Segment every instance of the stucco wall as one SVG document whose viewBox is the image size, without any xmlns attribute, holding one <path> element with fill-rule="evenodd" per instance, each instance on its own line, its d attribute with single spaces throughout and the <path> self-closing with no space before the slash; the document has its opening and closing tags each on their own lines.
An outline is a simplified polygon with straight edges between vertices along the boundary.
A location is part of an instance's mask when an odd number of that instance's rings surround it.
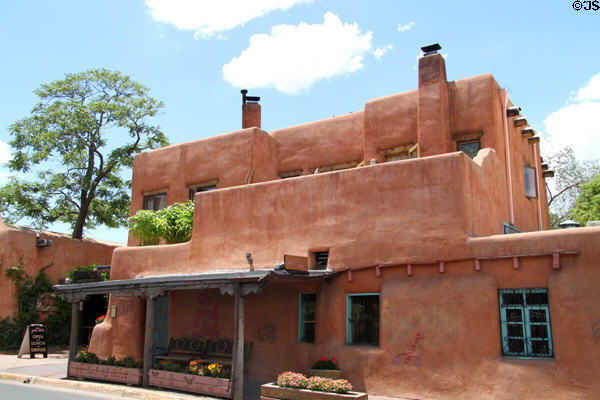
<svg viewBox="0 0 600 400">
<path fill-rule="evenodd" d="M 16 315 L 17 309 L 14 282 L 7 278 L 3 271 L 9 267 L 16 266 L 22 256 L 24 272 L 33 277 L 37 276 L 39 269 L 47 265 L 52 264 L 46 271 L 52 283 L 57 284 L 59 279 L 64 279 L 67 271 L 72 270 L 75 266 L 95 264 L 110 264 L 113 250 L 120 244 L 98 241 L 90 239 L 76 240 L 66 235 L 41 231 L 39 238 L 52 240 L 52 245 L 48 247 L 36 247 L 36 232 L 19 228 L 15 228 L 0 222 L 0 257 L 2 272 L 0 276 L 0 318 Z"/>
</svg>

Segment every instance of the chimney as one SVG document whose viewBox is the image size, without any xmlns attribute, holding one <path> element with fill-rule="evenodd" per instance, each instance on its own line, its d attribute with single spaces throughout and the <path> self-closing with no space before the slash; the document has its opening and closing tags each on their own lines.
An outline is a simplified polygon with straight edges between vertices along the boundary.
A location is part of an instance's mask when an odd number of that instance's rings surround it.
<svg viewBox="0 0 600 400">
<path fill-rule="evenodd" d="M 419 60 L 418 121 L 418 138 L 421 157 L 426 156 L 447 153 L 452 151 L 450 128 L 448 88 L 444 58 L 438 52 L 441 48 L 439 44 L 422 47 L 424 55 Z"/>
<path fill-rule="evenodd" d="M 259 103 L 261 97 L 253 96 L 247 96 L 247 89 L 241 90 L 243 104 L 242 107 L 242 129 L 253 127 L 261 128 L 261 107 Z"/>
</svg>

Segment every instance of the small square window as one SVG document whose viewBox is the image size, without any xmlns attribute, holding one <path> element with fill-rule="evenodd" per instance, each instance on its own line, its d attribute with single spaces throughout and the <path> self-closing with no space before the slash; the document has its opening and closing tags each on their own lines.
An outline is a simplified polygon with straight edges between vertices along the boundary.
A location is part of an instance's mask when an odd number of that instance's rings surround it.
<svg viewBox="0 0 600 400">
<path fill-rule="evenodd" d="M 347 295 L 347 344 L 379 346 L 379 294 L 367 293 L 369 294 L 351 294 Z"/>
<path fill-rule="evenodd" d="M 524 169 L 525 193 L 527 197 L 532 198 L 537 198 L 537 185 L 536 172 L 535 168 L 525 166 Z"/>
<path fill-rule="evenodd" d="M 316 270 L 326 270 L 328 266 L 328 262 L 329 252 L 327 251 L 315 251 L 314 253 L 313 251 L 314 261 L 314 266 L 309 269 Z"/>
<path fill-rule="evenodd" d="M 166 207 L 166 192 L 162 192 L 144 196 L 143 203 L 143 208 L 146 210 L 151 210 L 156 211 Z"/>
<path fill-rule="evenodd" d="M 531 357 L 551 358 L 553 353 L 547 288 L 540 289 L 505 289 L 499 290 L 499 297 L 502 343 L 502 354 L 508 356 Z"/>
<path fill-rule="evenodd" d="M 480 140 L 478 139 L 476 140 L 458 142 L 457 145 L 457 151 L 461 151 L 463 152 L 471 158 L 473 159 L 478 153 L 480 149 Z"/>
<path fill-rule="evenodd" d="M 301 293 L 300 296 L 299 319 L 299 341 L 304 342 L 315 343 L 316 312 L 316 293 Z"/>
</svg>

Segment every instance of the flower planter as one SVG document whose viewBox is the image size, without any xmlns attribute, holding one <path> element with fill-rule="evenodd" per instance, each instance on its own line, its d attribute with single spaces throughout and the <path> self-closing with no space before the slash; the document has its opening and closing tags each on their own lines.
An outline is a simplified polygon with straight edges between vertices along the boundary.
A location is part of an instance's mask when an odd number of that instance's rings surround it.
<svg viewBox="0 0 600 400">
<path fill-rule="evenodd" d="M 261 386 L 261 400 L 273 400 L 277 399 L 286 400 L 340 400 L 345 399 L 368 400 L 368 396 L 366 393 L 354 392 L 350 392 L 343 394 L 331 393 L 298 389 L 283 388 L 273 383 L 269 383 Z"/>
<path fill-rule="evenodd" d="M 122 383 L 130 385 L 141 385 L 142 381 L 142 369 L 134 368 L 128 368 L 96 364 L 73 362 L 69 362 L 68 373 L 69 377 L 85 378 L 106 381 Z"/>
<path fill-rule="evenodd" d="M 335 379 L 340 379 L 341 377 L 341 370 L 333 370 L 313 369 L 309 369 L 309 375 L 312 376 L 316 376 Z"/>
<path fill-rule="evenodd" d="M 208 377 L 183 373 L 149 369 L 149 385 L 161 388 L 167 388 L 191 392 L 225 397 L 229 397 L 230 379 Z"/>
</svg>

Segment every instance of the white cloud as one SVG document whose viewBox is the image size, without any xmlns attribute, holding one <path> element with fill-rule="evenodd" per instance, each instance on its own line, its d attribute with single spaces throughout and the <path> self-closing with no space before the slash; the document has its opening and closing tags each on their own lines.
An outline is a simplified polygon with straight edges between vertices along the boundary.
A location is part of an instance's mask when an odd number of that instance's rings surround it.
<svg viewBox="0 0 600 400">
<path fill-rule="evenodd" d="M 579 101 L 600 100 L 600 72 L 591 78 L 586 87 L 580 88 L 574 100 Z"/>
<path fill-rule="evenodd" d="M 572 147 L 578 159 L 598 159 L 600 156 L 598 149 L 600 149 L 600 102 L 595 102 L 587 101 L 577 104 L 572 104 L 558 110 L 547 117 L 544 122 L 545 126 L 545 131 L 548 135 L 553 147 L 560 148 L 567 146 Z"/>
<path fill-rule="evenodd" d="M 399 32 L 403 32 L 411 30 L 415 25 L 416 25 L 414 21 L 412 21 L 407 24 L 401 25 L 403 24 L 399 24 L 397 27 L 397 29 Z"/>
<path fill-rule="evenodd" d="M 371 48 L 372 32 L 361 34 L 356 23 L 352 24 L 344 23 L 334 13 L 328 12 L 324 15 L 324 23 L 311 25 L 301 22 L 298 26 L 288 25 L 280 25 L 272 27 L 271 34 L 256 34 L 251 36 L 249 47 L 223 67 L 223 78 L 235 86 L 249 88 L 272 87 L 286 94 L 295 94 L 310 87 L 319 80 L 357 71 L 363 67 L 362 61 L 365 55 Z"/>
<path fill-rule="evenodd" d="M 0 164 L 2 164 L 6 163 L 12 159 L 12 156 L 10 152 L 8 144 L 0 140 Z"/>
<path fill-rule="evenodd" d="M 388 44 L 386 45 L 381 47 L 377 47 L 374 51 L 373 53 L 375 58 L 378 60 L 379 60 L 384 56 L 387 51 L 392 49 L 394 47 L 390 44 Z"/>
<path fill-rule="evenodd" d="M 297 4 L 314 2 L 314 0 L 220 0 L 145 0 L 146 6 L 150 8 L 152 17 L 157 21 L 172 24 L 179 29 L 193 31 L 196 38 L 201 37 L 205 38 L 236 27 L 275 10 L 286 10 Z"/>
</svg>

